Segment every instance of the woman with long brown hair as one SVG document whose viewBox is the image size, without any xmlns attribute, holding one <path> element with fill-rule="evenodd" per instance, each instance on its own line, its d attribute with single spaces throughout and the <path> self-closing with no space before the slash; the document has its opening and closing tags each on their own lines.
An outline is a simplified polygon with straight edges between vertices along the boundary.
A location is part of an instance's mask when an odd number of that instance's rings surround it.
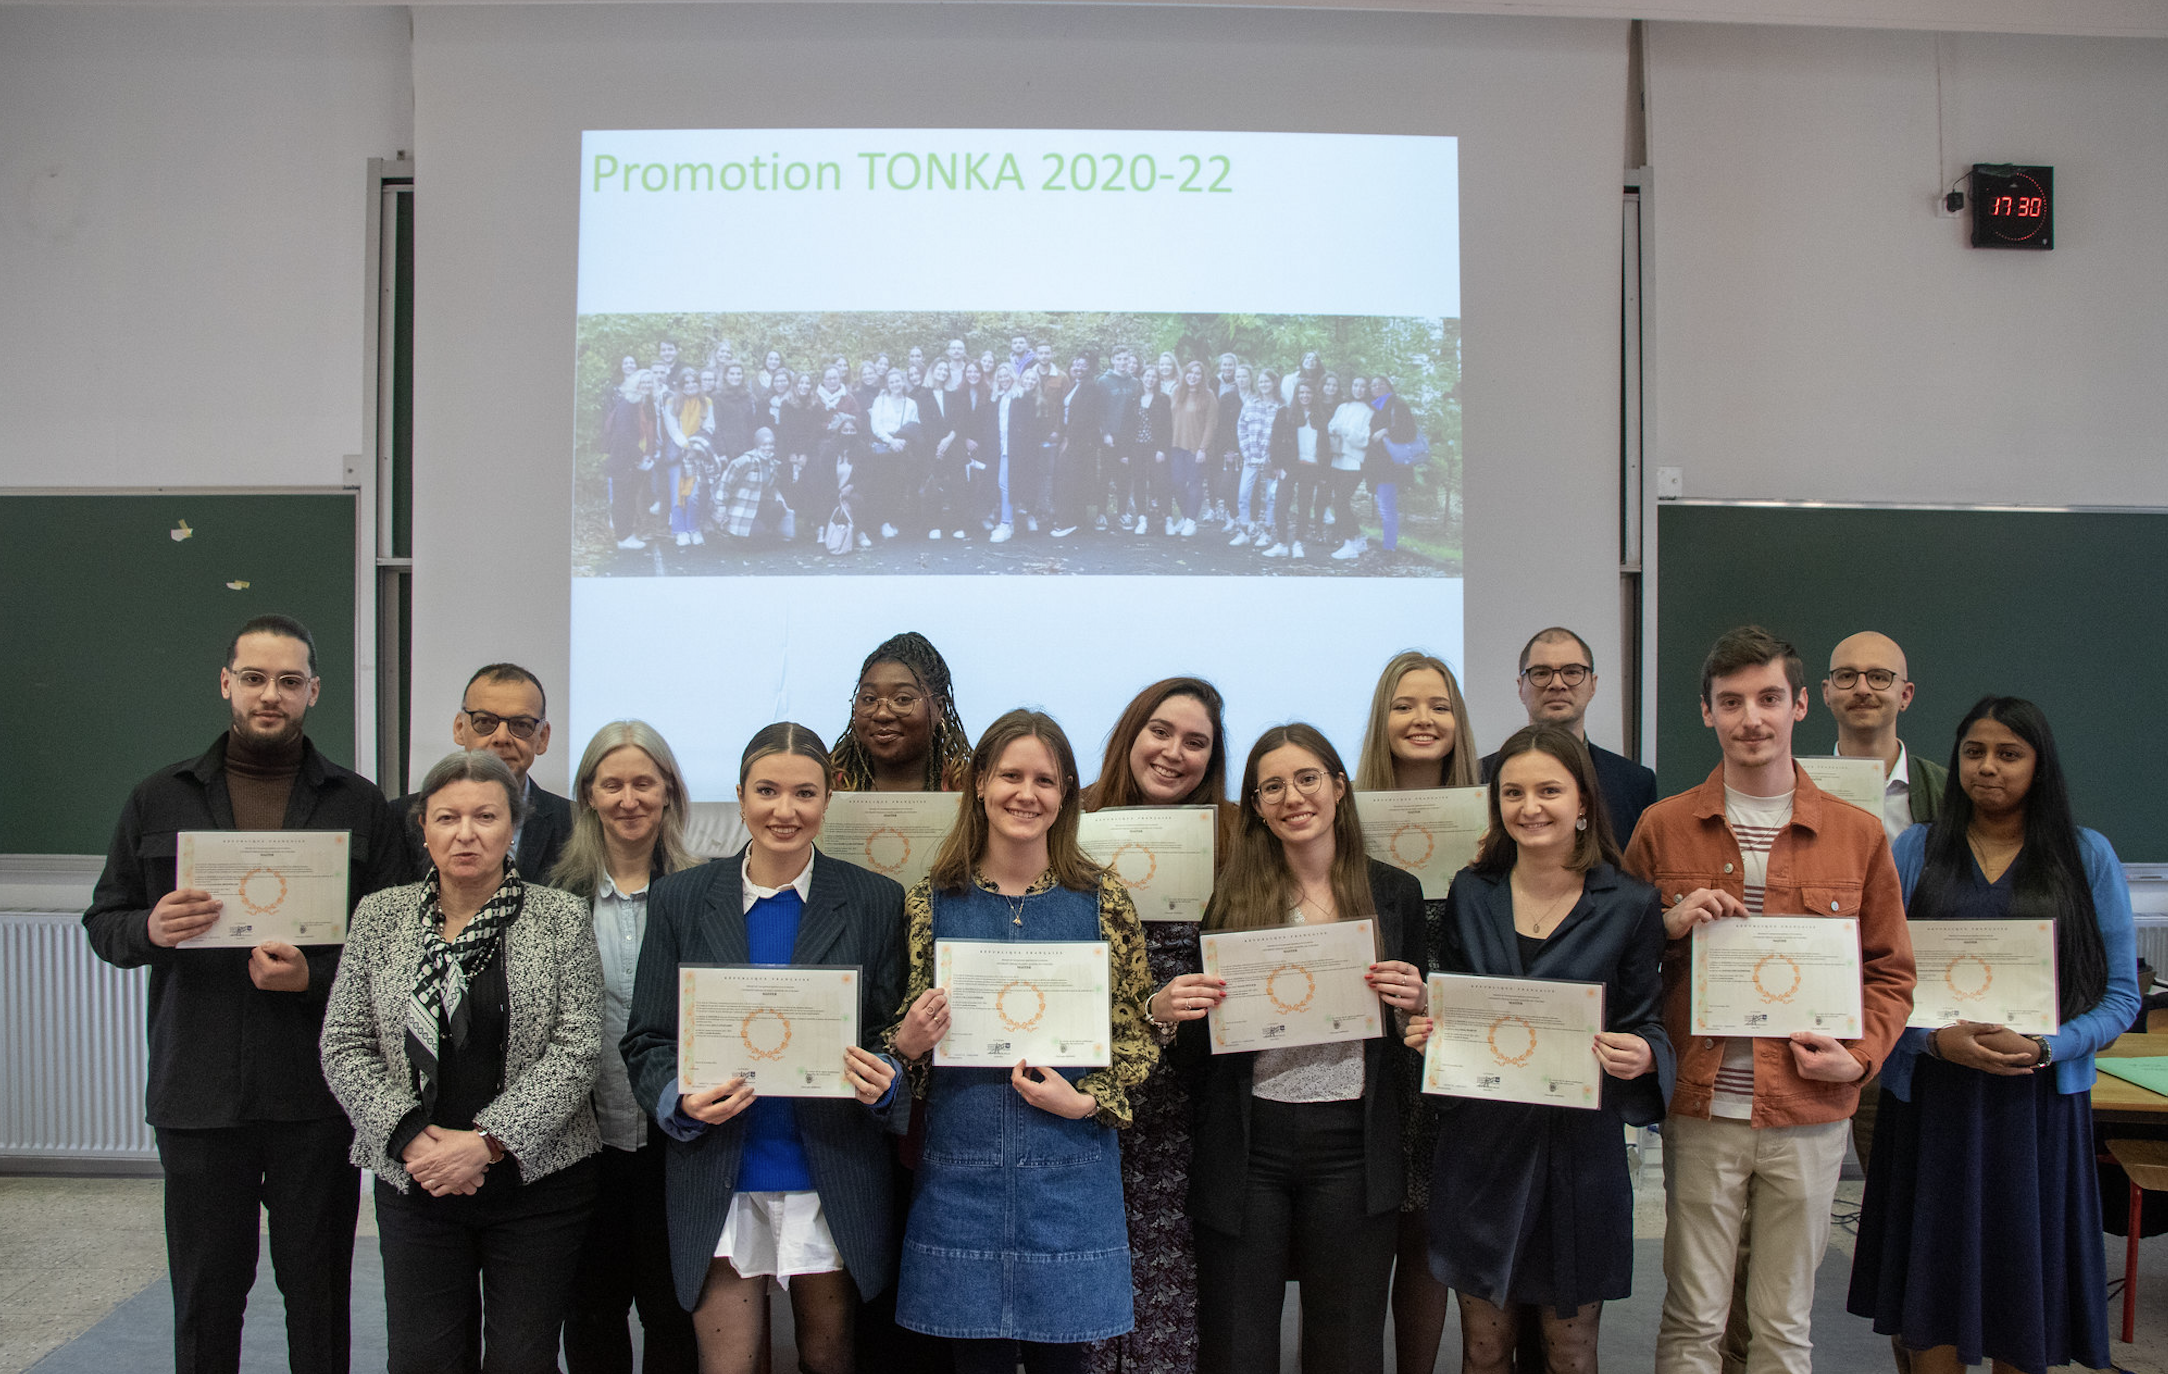
<svg viewBox="0 0 2168 1374">
<path fill-rule="evenodd" d="M 1191 1100 L 1172 1067 L 1164 1063 L 1130 1093 L 1133 1124 L 1122 1140 L 1121 1171 L 1134 1276 L 1135 1329 L 1094 1347 L 1091 1368 L 1102 1374 L 1148 1371 L 1152 1374 L 1189 1374 L 1197 1363 L 1196 1272 L 1192 1233 L 1185 1216 L 1191 1157 Z M 1153 683 L 1133 698 L 1110 733 L 1099 777 L 1084 793 L 1083 810 L 1168 806 L 1210 806 L 1224 810 L 1226 770 L 1223 700 L 1215 687 L 1198 677 L 1174 677 Z M 1220 1000 L 1222 981 L 1201 972 L 1196 925 L 1180 921 L 1146 921 L 1143 930 L 1152 993 L 1146 1017 L 1162 1047 L 1171 1040 L 1180 1022 L 1200 1019 Z"/>
<path fill-rule="evenodd" d="M 1309 1374 L 1382 1371 L 1384 1317 L 1405 1168 L 1398 1061 L 1409 1053 L 1392 1034 L 1365 1041 L 1213 1055 L 1202 1019 L 1181 1025 L 1174 1052 L 1197 1101 L 1190 1206 L 1196 1228 L 1202 1368 L 1232 1374 L 1277 1367 L 1285 1276 L 1293 1274 L 1302 1286 L 1302 1368 Z M 1411 875 L 1367 857 L 1341 757 L 1315 727 L 1298 723 L 1269 729 L 1250 750 L 1242 780 L 1240 820 L 1203 923 L 1206 932 L 1361 919 L 1374 920 L 1380 955 L 1365 979 L 1400 1019 L 1422 1006 L 1424 953 L 1420 885 Z"/>
</svg>

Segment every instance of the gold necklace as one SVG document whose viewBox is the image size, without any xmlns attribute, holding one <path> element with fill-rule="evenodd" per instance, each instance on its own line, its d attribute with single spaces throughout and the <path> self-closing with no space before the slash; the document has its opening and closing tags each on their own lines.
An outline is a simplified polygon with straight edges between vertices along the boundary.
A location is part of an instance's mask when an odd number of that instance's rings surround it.
<svg viewBox="0 0 2168 1374">
<path fill-rule="evenodd" d="M 1337 904 L 1321 901 L 1317 898 L 1303 885 L 1298 882 L 1298 902 L 1297 907 L 1299 919 L 1302 904 L 1306 902 L 1312 905 L 1318 912 L 1320 921 L 1337 921 Z"/>
<path fill-rule="evenodd" d="M 1564 914 L 1581 894 L 1577 891 L 1570 891 L 1548 905 L 1544 913 L 1533 921 L 1535 929 L 1530 933 L 1537 937 L 1543 937 L 1546 925 L 1552 920 Z"/>
<path fill-rule="evenodd" d="M 1022 916 L 1024 905 L 1029 895 L 1028 891 L 1012 899 L 1006 894 L 999 894 L 1009 906 L 1012 913 L 1012 924 L 1017 927 L 1023 926 Z"/>
</svg>

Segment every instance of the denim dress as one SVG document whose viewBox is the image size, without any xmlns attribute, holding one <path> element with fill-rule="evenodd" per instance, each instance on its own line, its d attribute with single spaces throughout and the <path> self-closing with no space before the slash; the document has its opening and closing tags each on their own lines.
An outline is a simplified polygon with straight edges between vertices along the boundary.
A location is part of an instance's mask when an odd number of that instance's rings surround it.
<svg viewBox="0 0 2168 1374">
<path fill-rule="evenodd" d="M 934 1070 L 927 1096 L 925 1141 L 904 1241 L 897 1306 L 898 1324 L 940 1337 L 1070 1343 L 1119 1336 L 1133 1326 L 1132 1279 L 1116 1132 L 1093 1117 L 1067 1121 L 1030 1104 L 1014 1089 L 1009 1070 L 945 1067 Z M 973 884 L 963 893 L 935 891 L 931 897 L 936 939 L 1096 941 L 1102 938 L 1097 895 L 1056 886 L 1026 898 L 1022 927 L 1014 923 L 1013 901 Z M 1074 1084 L 1086 1070 L 1057 1070 Z"/>
</svg>

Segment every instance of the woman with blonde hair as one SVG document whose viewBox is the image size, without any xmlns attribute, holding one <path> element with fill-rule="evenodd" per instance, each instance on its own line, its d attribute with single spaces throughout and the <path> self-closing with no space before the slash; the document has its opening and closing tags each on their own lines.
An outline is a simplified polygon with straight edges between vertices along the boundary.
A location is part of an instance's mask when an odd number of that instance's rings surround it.
<svg viewBox="0 0 2168 1374">
<path fill-rule="evenodd" d="M 1203 1019 L 1183 1022 L 1172 1051 L 1196 1102 L 1189 1208 L 1196 1227 L 1201 1367 L 1211 1374 L 1278 1368 L 1285 1279 L 1297 1278 L 1302 1306 L 1302 1368 L 1309 1374 L 1375 1374 L 1383 1369 L 1383 1326 L 1405 1170 L 1400 1060 L 1411 1057 L 1393 1030 L 1370 1040 L 1213 1055 Z M 1316 728 L 1296 722 L 1267 730 L 1250 751 L 1242 779 L 1240 822 L 1202 923 L 1205 933 L 1367 919 L 1373 921 L 1379 956 L 1364 978 L 1400 1021 L 1422 1005 L 1424 956 L 1420 884 L 1409 874 L 1367 857 L 1340 755 Z"/>
<path fill-rule="evenodd" d="M 1479 755 L 1457 679 L 1446 662 L 1416 649 L 1396 654 L 1383 669 L 1373 693 L 1357 775 L 1358 791 L 1412 790 L 1436 787 L 1474 787 L 1481 783 Z M 1421 1368 L 1426 1355 L 1434 1363 L 1449 1309 L 1451 1292 L 1432 1277 L 1426 1260 L 1429 1230 L 1428 1208 L 1438 1117 L 1434 1104 L 1420 1093 L 1419 1066 L 1410 1064 L 1401 1085 L 1406 1113 L 1407 1188 L 1403 1202 L 1392 1300 L 1398 1361 L 1402 1367 Z M 1442 898 L 1424 901 L 1426 948 L 1435 948 L 1446 902 Z"/>
<path fill-rule="evenodd" d="M 619 720 L 600 728 L 587 746 L 574 776 L 574 826 L 549 882 L 589 903 L 602 972 L 602 1053 L 592 1099 L 602 1137 L 601 1184 L 567 1311 L 563 1340 L 569 1374 L 632 1370 L 632 1346 L 625 1317 L 636 1308 L 644 1335 L 643 1369 L 653 1374 L 695 1370 L 697 1357 L 691 1320 L 675 1298 L 668 1261 L 662 1149 L 645 1108 L 636 1101 L 618 1044 L 626 1031 L 653 880 L 697 864 L 683 840 L 687 795 L 673 753 L 658 732 L 642 720 Z"/>
</svg>

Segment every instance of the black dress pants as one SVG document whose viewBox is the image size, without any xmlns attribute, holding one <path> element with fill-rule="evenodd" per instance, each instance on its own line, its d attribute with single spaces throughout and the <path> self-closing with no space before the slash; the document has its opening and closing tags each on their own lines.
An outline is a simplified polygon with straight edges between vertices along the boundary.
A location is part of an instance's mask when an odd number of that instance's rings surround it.
<svg viewBox="0 0 2168 1374">
<path fill-rule="evenodd" d="M 351 1266 L 359 1193 L 359 1171 L 348 1162 L 352 1130 L 345 1117 L 299 1121 L 267 1121 L 214 1129 L 156 1129 L 164 1176 L 164 1216 L 174 1311 L 175 1374 L 224 1374 L 239 1367 L 245 1304 L 256 1275 L 259 1247 L 259 1208 L 268 1213 L 273 1274 L 284 1300 L 290 1367 L 299 1374 L 349 1370 Z"/>
<path fill-rule="evenodd" d="M 1398 1211 L 1368 1214 L 1362 1101 L 1292 1104 L 1255 1099 L 1251 1108 L 1248 1184 L 1243 1233 L 1231 1236 L 1200 1224 L 1195 1227 L 1199 1288 L 1199 1367 L 1208 1374 L 1246 1374 L 1279 1368 L 1281 1313 L 1289 1274 L 1299 1282 L 1302 1319 L 1302 1368 L 1306 1374 L 1379 1374 L 1383 1367 L 1383 1333 L 1398 1226 Z"/>
<path fill-rule="evenodd" d="M 568 1374 L 632 1374 L 634 1364 L 627 1315 L 636 1308 L 643 1331 L 643 1374 L 697 1374 L 698 1356 L 691 1315 L 678 1304 L 671 1268 L 665 1202 L 663 1147 L 649 1126 L 649 1144 L 632 1152 L 605 1146 L 600 1156 L 600 1183 L 564 1324 L 564 1345 Z"/>
<path fill-rule="evenodd" d="M 432 1197 L 417 1187 L 403 1194 L 382 1179 L 377 1180 L 375 1198 L 384 1271 L 390 1374 L 554 1374 L 565 1311 L 599 1185 L 600 1161 L 591 1157 L 557 1172 L 523 1184 L 510 1160 L 491 1167 L 484 1186 L 473 1195 Z"/>
</svg>

